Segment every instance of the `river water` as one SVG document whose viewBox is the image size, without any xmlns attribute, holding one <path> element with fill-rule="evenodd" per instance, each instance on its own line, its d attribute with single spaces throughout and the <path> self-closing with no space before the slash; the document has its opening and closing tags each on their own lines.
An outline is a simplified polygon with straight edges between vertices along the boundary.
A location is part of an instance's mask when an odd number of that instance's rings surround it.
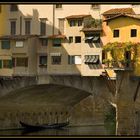
<svg viewBox="0 0 140 140">
<path fill-rule="evenodd" d="M 45 137 L 50 136 L 104 136 L 115 135 L 114 132 L 111 131 L 104 126 L 100 125 L 101 126 L 86 126 L 70 127 L 66 127 L 62 129 L 56 130 L 57 129 L 44 130 L 32 132 L 26 132 L 23 130 L 12 130 L 0 131 L 0 137 L 7 136 L 24 136 L 22 137 L 27 136 L 47 136 Z"/>
</svg>

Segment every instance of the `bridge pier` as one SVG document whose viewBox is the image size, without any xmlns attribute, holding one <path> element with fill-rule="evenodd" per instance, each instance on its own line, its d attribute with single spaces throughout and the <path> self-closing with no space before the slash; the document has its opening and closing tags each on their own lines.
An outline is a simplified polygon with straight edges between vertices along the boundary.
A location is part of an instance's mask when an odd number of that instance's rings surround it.
<svg viewBox="0 0 140 140">
<path fill-rule="evenodd" d="M 136 126 L 135 121 L 136 114 L 135 105 L 136 94 L 138 93 L 138 86 L 139 82 L 134 80 L 130 79 L 131 73 L 130 71 L 119 71 L 115 72 L 117 73 L 116 90 L 116 124 L 116 134 L 119 135 L 135 135 L 135 130 Z"/>
</svg>

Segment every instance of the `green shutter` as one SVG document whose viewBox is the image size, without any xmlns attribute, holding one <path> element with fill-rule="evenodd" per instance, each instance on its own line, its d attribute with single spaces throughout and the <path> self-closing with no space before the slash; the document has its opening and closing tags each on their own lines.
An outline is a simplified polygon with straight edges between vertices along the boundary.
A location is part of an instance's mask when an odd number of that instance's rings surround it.
<svg viewBox="0 0 140 140">
<path fill-rule="evenodd" d="M 2 43 L 2 49 L 10 49 L 10 41 L 8 40 L 3 40 Z"/>
<path fill-rule="evenodd" d="M 2 60 L 0 60 L 0 68 L 2 68 Z"/>
<path fill-rule="evenodd" d="M 13 63 L 12 65 L 12 60 L 9 60 L 9 68 L 13 68 L 12 67 Z"/>
</svg>

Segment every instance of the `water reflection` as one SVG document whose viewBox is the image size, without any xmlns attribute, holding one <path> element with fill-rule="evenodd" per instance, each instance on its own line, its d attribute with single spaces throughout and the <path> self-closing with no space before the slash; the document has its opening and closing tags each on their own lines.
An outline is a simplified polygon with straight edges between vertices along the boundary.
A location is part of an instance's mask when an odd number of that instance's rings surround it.
<svg viewBox="0 0 140 140">
<path fill-rule="evenodd" d="M 80 136 L 85 136 L 83 135 L 90 136 L 100 136 L 109 135 L 113 135 L 115 134 L 110 134 L 110 132 L 105 128 L 107 127 L 101 126 L 83 126 L 79 127 L 68 127 L 61 129 L 49 129 L 38 131 L 31 132 L 27 131 L 29 132 L 22 130 L 14 130 L 4 131 L 0 131 L 0 136 L 77 136 L 75 135 Z"/>
</svg>

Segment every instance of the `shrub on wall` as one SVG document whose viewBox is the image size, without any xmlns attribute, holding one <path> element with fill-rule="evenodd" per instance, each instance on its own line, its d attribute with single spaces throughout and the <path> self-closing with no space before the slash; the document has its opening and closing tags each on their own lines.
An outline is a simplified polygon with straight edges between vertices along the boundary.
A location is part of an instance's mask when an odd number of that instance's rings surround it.
<svg viewBox="0 0 140 140">
<path fill-rule="evenodd" d="M 115 62 L 128 63 L 129 60 L 126 59 L 125 56 L 125 52 L 130 51 L 131 53 L 131 57 L 131 61 L 135 62 L 136 62 L 138 56 L 136 55 L 138 55 L 137 51 L 140 46 L 140 43 L 127 42 L 123 43 L 118 42 L 115 42 L 111 43 L 107 43 L 104 47 L 103 45 L 103 49 L 106 53 L 110 52 L 111 56 L 111 58 L 107 58 L 107 60 L 109 59 L 110 59 Z M 103 60 L 103 61 L 107 61 L 105 60 Z"/>
</svg>

